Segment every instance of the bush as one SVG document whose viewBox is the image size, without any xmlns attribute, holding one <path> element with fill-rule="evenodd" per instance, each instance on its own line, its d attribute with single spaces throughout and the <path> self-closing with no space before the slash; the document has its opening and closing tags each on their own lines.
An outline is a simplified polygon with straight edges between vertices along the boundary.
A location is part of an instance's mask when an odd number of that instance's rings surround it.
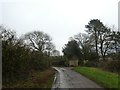
<svg viewBox="0 0 120 90">
<path fill-rule="evenodd" d="M 3 78 L 2 76 L 3 85 L 9 85 L 13 83 L 14 83 L 19 80 L 23 80 L 29 76 L 34 71 L 38 71 L 38 70 L 42 71 L 46 69 L 47 69 L 48 65 L 47 63 L 49 59 L 49 57 L 44 55 L 43 53 L 34 51 L 27 50 L 26 48 L 19 45 L 13 45 L 12 43 L 10 44 L 6 42 L 8 41 L 2 41 L 2 70 L 3 68 L 2 73 Z"/>
<path fill-rule="evenodd" d="M 97 63 L 99 62 L 96 61 L 89 61 L 85 63 L 85 66 L 92 67 L 97 67 Z"/>
<path fill-rule="evenodd" d="M 109 71 L 114 72 L 120 72 L 120 61 L 118 60 L 108 60 L 104 62 L 102 62 L 103 66 L 102 64 L 103 67 L 102 68 Z"/>
</svg>

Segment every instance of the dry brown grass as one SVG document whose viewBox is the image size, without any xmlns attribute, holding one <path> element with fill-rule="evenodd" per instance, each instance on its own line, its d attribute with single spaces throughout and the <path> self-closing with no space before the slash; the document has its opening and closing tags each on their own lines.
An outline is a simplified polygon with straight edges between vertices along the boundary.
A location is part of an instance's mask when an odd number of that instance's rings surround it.
<svg viewBox="0 0 120 90">
<path fill-rule="evenodd" d="M 42 71 L 39 71 L 31 73 L 31 75 L 26 79 L 22 81 L 19 81 L 10 86 L 9 88 L 51 88 L 54 76 L 54 69 L 50 68 L 50 69 L 40 72 Z M 3 88 L 7 88 L 9 87 L 5 87 Z"/>
</svg>

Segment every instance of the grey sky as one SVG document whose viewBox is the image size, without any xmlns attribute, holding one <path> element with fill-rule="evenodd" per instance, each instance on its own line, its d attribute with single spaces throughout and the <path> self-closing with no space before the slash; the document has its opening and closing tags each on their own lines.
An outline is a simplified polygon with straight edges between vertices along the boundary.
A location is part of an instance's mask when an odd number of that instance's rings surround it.
<svg viewBox="0 0 120 90">
<path fill-rule="evenodd" d="M 56 45 L 56 49 L 60 51 L 61 51 L 64 44 L 66 44 L 70 37 L 81 32 L 84 33 L 85 28 L 84 28 L 86 24 L 91 20 L 89 19 L 99 19 L 106 25 L 110 26 L 115 25 L 117 28 L 118 26 L 118 1 L 120 0 L 27 0 L 23 1 L 19 0 L 5 0 L 0 3 L 0 23 L 5 25 L 10 28 L 15 29 L 15 30 L 19 36 L 26 33 L 31 31 L 38 30 L 48 33 L 53 39 L 53 43 Z"/>
</svg>

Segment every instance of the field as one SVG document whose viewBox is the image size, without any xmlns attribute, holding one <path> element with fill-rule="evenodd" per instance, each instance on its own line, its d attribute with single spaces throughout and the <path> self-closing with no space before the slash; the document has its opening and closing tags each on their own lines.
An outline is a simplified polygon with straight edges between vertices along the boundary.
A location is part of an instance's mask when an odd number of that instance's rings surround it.
<svg viewBox="0 0 120 90">
<path fill-rule="evenodd" d="M 85 76 L 94 81 L 100 85 L 106 88 L 110 88 L 108 89 L 113 88 L 118 88 L 118 87 L 120 83 L 119 84 L 120 80 L 119 82 L 120 78 L 118 80 L 119 75 L 117 73 L 113 73 L 102 70 L 97 68 L 87 67 L 76 67 L 72 70 L 74 70 L 79 73 Z"/>
</svg>

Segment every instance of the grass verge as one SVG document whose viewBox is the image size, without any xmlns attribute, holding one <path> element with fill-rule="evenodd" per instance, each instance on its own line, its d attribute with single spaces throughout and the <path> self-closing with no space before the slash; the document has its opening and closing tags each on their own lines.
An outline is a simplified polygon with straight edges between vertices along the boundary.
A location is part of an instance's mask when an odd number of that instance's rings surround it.
<svg viewBox="0 0 120 90">
<path fill-rule="evenodd" d="M 20 81 L 18 81 L 10 86 L 11 87 L 2 87 L 5 88 L 46 88 L 51 89 L 54 77 L 54 71 L 52 68 L 47 70 L 40 72 L 42 71 L 33 72 L 27 79 Z"/>
<path fill-rule="evenodd" d="M 72 70 L 74 70 L 79 73 L 85 76 L 94 81 L 105 88 L 113 89 L 114 88 L 118 89 L 118 87 L 119 85 L 118 86 L 119 82 L 120 79 L 118 74 L 105 71 L 98 68 L 88 67 L 76 67 Z M 120 87 L 119 89 L 119 90 L 120 90 Z"/>
</svg>

